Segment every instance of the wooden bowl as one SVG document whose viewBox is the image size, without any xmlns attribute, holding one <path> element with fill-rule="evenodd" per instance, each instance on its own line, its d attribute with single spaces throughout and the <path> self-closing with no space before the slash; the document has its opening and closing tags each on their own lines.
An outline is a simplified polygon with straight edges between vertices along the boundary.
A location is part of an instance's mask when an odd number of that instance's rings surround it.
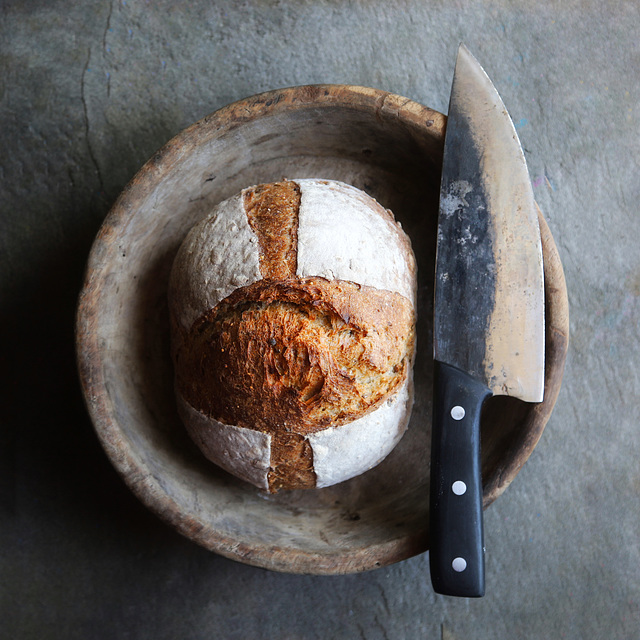
<svg viewBox="0 0 640 640">
<path fill-rule="evenodd" d="M 77 315 L 77 343 L 79 370 L 88 409 L 104 449 L 125 482 L 145 505 L 190 539 L 219 554 L 253 565 L 291 573 L 338 574 L 367 570 L 397 562 L 427 550 L 432 369 L 431 327 L 436 221 L 445 116 L 405 98 L 374 89 L 339 85 L 320 85 L 273 91 L 233 103 L 184 130 L 148 161 L 122 193 L 101 228 L 91 252 Z M 394 452 L 377 468 L 332 488 L 269 495 L 232 477 L 206 460 L 189 439 L 175 412 L 166 291 L 173 256 L 190 227 L 217 203 L 249 185 L 286 178 L 314 177 L 341 180 L 365 190 L 393 211 L 411 237 L 419 264 L 419 347 L 416 365 L 416 401 L 409 430 Z M 546 284 L 546 390 L 543 404 L 531 405 L 507 398 L 491 400 L 483 420 L 482 457 L 485 506 L 509 485 L 536 445 L 553 408 L 561 383 L 568 339 L 567 294 L 560 261 L 550 232 L 541 216 Z"/>
</svg>

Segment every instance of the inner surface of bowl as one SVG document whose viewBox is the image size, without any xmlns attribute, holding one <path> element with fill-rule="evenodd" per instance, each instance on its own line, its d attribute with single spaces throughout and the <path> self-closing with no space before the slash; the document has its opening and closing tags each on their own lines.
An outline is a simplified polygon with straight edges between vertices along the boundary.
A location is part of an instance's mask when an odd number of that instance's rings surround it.
<svg viewBox="0 0 640 640">
<path fill-rule="evenodd" d="M 106 219 L 92 250 L 78 313 L 78 359 L 87 404 L 105 451 L 130 487 L 146 505 L 188 537 L 214 551 L 248 563 L 282 571 L 312 573 L 343 573 L 375 568 L 426 551 L 428 544 L 429 446 L 431 416 L 433 279 L 440 170 L 445 116 L 393 94 L 366 88 L 325 85 L 268 92 L 228 106 L 182 132 L 151 159 L 129 184 Z M 418 350 L 415 368 L 415 404 L 409 429 L 395 450 L 377 468 L 335 487 L 270 495 L 237 479 L 208 462 L 189 439 L 178 418 L 174 399 L 167 302 L 167 279 L 177 249 L 191 227 L 217 203 L 245 187 L 263 182 L 308 177 L 341 180 L 364 190 L 393 212 L 411 238 L 418 263 Z M 490 419 L 483 432 L 483 470 L 487 503 L 504 489 L 532 449 L 548 415 L 530 417 L 526 406 L 506 404 L 488 409 Z M 539 430 L 523 445 L 522 424 Z"/>
</svg>

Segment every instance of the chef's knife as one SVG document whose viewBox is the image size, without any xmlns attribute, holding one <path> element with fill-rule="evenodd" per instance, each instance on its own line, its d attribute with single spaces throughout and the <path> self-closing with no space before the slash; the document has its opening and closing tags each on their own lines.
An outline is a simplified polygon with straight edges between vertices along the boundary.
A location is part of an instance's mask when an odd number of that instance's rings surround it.
<svg viewBox="0 0 640 640">
<path fill-rule="evenodd" d="M 477 597 L 484 595 L 484 559 L 480 457 L 480 413 L 484 400 L 492 395 L 510 395 L 529 402 L 542 402 L 544 382 L 544 301 L 542 254 L 536 207 L 524 156 L 513 124 L 492 82 L 465 46 L 461 44 L 455 66 L 445 138 L 438 224 L 434 319 L 434 409 L 432 433 L 430 511 L 430 569 L 434 591 L 447 595 Z"/>
</svg>

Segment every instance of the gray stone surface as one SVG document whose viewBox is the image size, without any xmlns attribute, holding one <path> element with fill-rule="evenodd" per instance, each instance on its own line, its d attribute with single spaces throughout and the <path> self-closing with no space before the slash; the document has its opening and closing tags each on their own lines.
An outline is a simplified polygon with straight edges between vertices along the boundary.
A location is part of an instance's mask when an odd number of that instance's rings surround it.
<svg viewBox="0 0 640 640">
<path fill-rule="evenodd" d="M 640 4 L 633 2 L 578 2 L 358 0 L 227 2 L 4 0 L 0 5 L 0 101 L 1 143 L 0 248 L 3 360 L 0 469 L 0 638 L 12 638 L 273 638 L 311 640 L 329 638 L 488 638 L 640 638 L 640 439 L 637 426 L 640 401 L 640 215 L 640 137 Z M 487 596 L 478 601 L 454 600 L 432 594 L 426 554 L 367 574 L 332 577 L 282 575 L 233 562 L 200 549 L 159 522 L 127 491 L 99 447 L 85 412 L 75 373 L 73 346 L 74 309 L 84 263 L 94 234 L 120 190 L 156 149 L 188 124 L 235 99 L 277 87 L 320 82 L 360 84 L 396 92 L 445 112 L 458 42 L 465 41 L 490 73 L 515 121 L 525 149 L 537 197 L 547 217 L 565 265 L 571 308 L 571 344 L 563 391 L 538 448 L 508 491 L 486 512 Z"/>
</svg>

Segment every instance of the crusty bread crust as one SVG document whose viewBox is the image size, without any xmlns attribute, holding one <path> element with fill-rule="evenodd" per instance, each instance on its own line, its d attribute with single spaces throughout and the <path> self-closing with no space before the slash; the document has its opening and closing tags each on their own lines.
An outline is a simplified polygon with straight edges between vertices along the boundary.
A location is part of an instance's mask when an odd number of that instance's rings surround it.
<svg viewBox="0 0 640 640">
<path fill-rule="evenodd" d="M 243 202 L 249 225 L 258 238 L 260 251 L 259 258 L 260 271 L 263 278 L 283 279 L 294 277 L 296 273 L 298 249 L 298 219 L 301 197 L 300 185 L 291 181 L 254 186 L 243 191 Z"/>
<path fill-rule="evenodd" d="M 380 405 L 403 383 L 410 369 L 415 340 L 413 310 L 408 300 L 399 294 L 338 280 L 329 281 L 319 277 L 279 281 L 262 280 L 236 291 L 197 321 L 185 338 L 185 347 L 177 353 L 177 386 L 180 393 L 196 408 L 224 423 L 238 425 L 273 434 L 291 430 L 304 435 L 354 420 Z"/>
</svg>

